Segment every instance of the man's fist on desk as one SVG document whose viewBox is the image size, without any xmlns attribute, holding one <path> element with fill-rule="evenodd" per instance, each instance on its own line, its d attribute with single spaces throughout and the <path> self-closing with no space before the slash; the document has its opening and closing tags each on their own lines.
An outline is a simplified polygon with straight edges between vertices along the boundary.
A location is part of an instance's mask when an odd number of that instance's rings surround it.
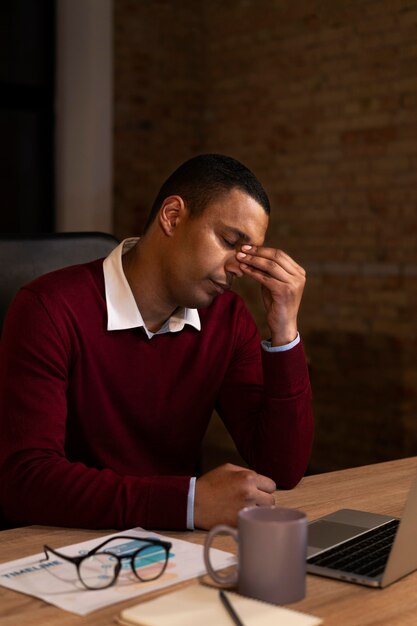
<svg viewBox="0 0 417 626">
<path fill-rule="evenodd" d="M 275 505 L 273 493 L 276 489 L 274 481 L 249 469 L 230 464 L 225 464 L 203 475 L 196 481 L 195 492 L 194 517 L 194 524 L 196 528 L 209 529 L 217 524 L 228 524 L 236 527 L 238 511 L 246 506 L 263 505 Z"/>
</svg>

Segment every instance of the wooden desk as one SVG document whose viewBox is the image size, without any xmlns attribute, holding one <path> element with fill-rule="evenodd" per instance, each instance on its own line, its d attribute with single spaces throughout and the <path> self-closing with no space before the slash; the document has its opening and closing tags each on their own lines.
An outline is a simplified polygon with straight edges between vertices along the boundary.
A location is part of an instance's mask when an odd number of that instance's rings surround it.
<svg viewBox="0 0 417 626">
<path fill-rule="evenodd" d="M 313 476 L 306 478 L 291 492 L 276 492 L 277 504 L 303 509 L 311 519 L 343 507 L 356 508 L 400 516 L 410 485 L 417 471 L 417 457 Z M 303 601 L 289 606 L 322 617 L 326 625 L 339 626 L 401 626 L 417 624 L 417 571 L 407 577 L 383 590 L 366 588 L 356 585 L 309 575 L 307 583 L 307 596 Z M 80 617 L 46 604 L 39 600 L 0 587 L 0 626 L 50 625 L 69 626 L 101 626 L 114 625 L 114 617 L 121 609 L 139 602 L 139 598 L 123 602 L 92 613 L 85 617 Z M 0 561 L 4 562 L 39 552 L 44 542 L 57 547 L 93 538 L 115 531 L 93 531 L 33 526 L 0 532 Z M 206 533 L 197 531 L 182 533 L 164 533 L 169 535 L 203 544 Z M 235 551 L 234 541 L 228 537 L 222 537 L 220 547 L 229 551 Z"/>
</svg>

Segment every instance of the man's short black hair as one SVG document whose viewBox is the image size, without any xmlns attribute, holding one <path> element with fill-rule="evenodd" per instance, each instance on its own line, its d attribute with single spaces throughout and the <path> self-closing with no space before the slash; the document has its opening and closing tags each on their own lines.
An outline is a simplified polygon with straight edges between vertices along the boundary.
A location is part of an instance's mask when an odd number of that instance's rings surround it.
<svg viewBox="0 0 417 626">
<path fill-rule="evenodd" d="M 260 204 L 268 215 L 270 214 L 270 205 L 268 197 L 261 184 L 253 173 L 244 165 L 232 157 L 218 154 L 202 154 L 188 160 L 178 167 L 163 184 L 153 204 L 144 228 L 145 233 L 158 213 L 163 202 L 169 195 L 177 195 L 181 197 L 192 215 L 199 215 L 207 205 L 221 195 L 234 189 L 238 189 L 250 196 Z"/>
</svg>

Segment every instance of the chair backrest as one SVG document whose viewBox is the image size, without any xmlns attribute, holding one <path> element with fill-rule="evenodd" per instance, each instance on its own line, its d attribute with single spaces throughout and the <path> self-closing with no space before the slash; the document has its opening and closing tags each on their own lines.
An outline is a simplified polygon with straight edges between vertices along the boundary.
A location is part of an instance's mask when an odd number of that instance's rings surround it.
<svg viewBox="0 0 417 626">
<path fill-rule="evenodd" d="M 20 287 L 37 277 L 48 272 L 67 266 L 91 261 L 108 255 L 119 243 L 117 239 L 109 234 L 97 232 L 75 232 L 71 233 L 59 233 L 40 235 L 0 235 L 0 329 L 1 329 L 6 312 L 14 296 Z"/>
</svg>

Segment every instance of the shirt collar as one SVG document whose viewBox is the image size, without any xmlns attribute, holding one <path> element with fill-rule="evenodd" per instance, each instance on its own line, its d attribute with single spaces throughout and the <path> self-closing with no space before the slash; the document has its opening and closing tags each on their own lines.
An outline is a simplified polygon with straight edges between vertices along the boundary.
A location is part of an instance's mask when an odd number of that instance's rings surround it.
<svg viewBox="0 0 417 626">
<path fill-rule="evenodd" d="M 187 323 L 200 331 L 201 323 L 197 309 L 181 308 L 177 309 L 157 333 L 150 332 L 146 327 L 123 270 L 122 261 L 122 256 L 137 243 L 139 238 L 127 238 L 117 246 L 103 262 L 106 302 L 108 318 L 107 329 L 111 331 L 143 327 L 149 338 L 156 334 L 161 334 L 165 332 L 177 332 L 182 330 Z"/>
</svg>

